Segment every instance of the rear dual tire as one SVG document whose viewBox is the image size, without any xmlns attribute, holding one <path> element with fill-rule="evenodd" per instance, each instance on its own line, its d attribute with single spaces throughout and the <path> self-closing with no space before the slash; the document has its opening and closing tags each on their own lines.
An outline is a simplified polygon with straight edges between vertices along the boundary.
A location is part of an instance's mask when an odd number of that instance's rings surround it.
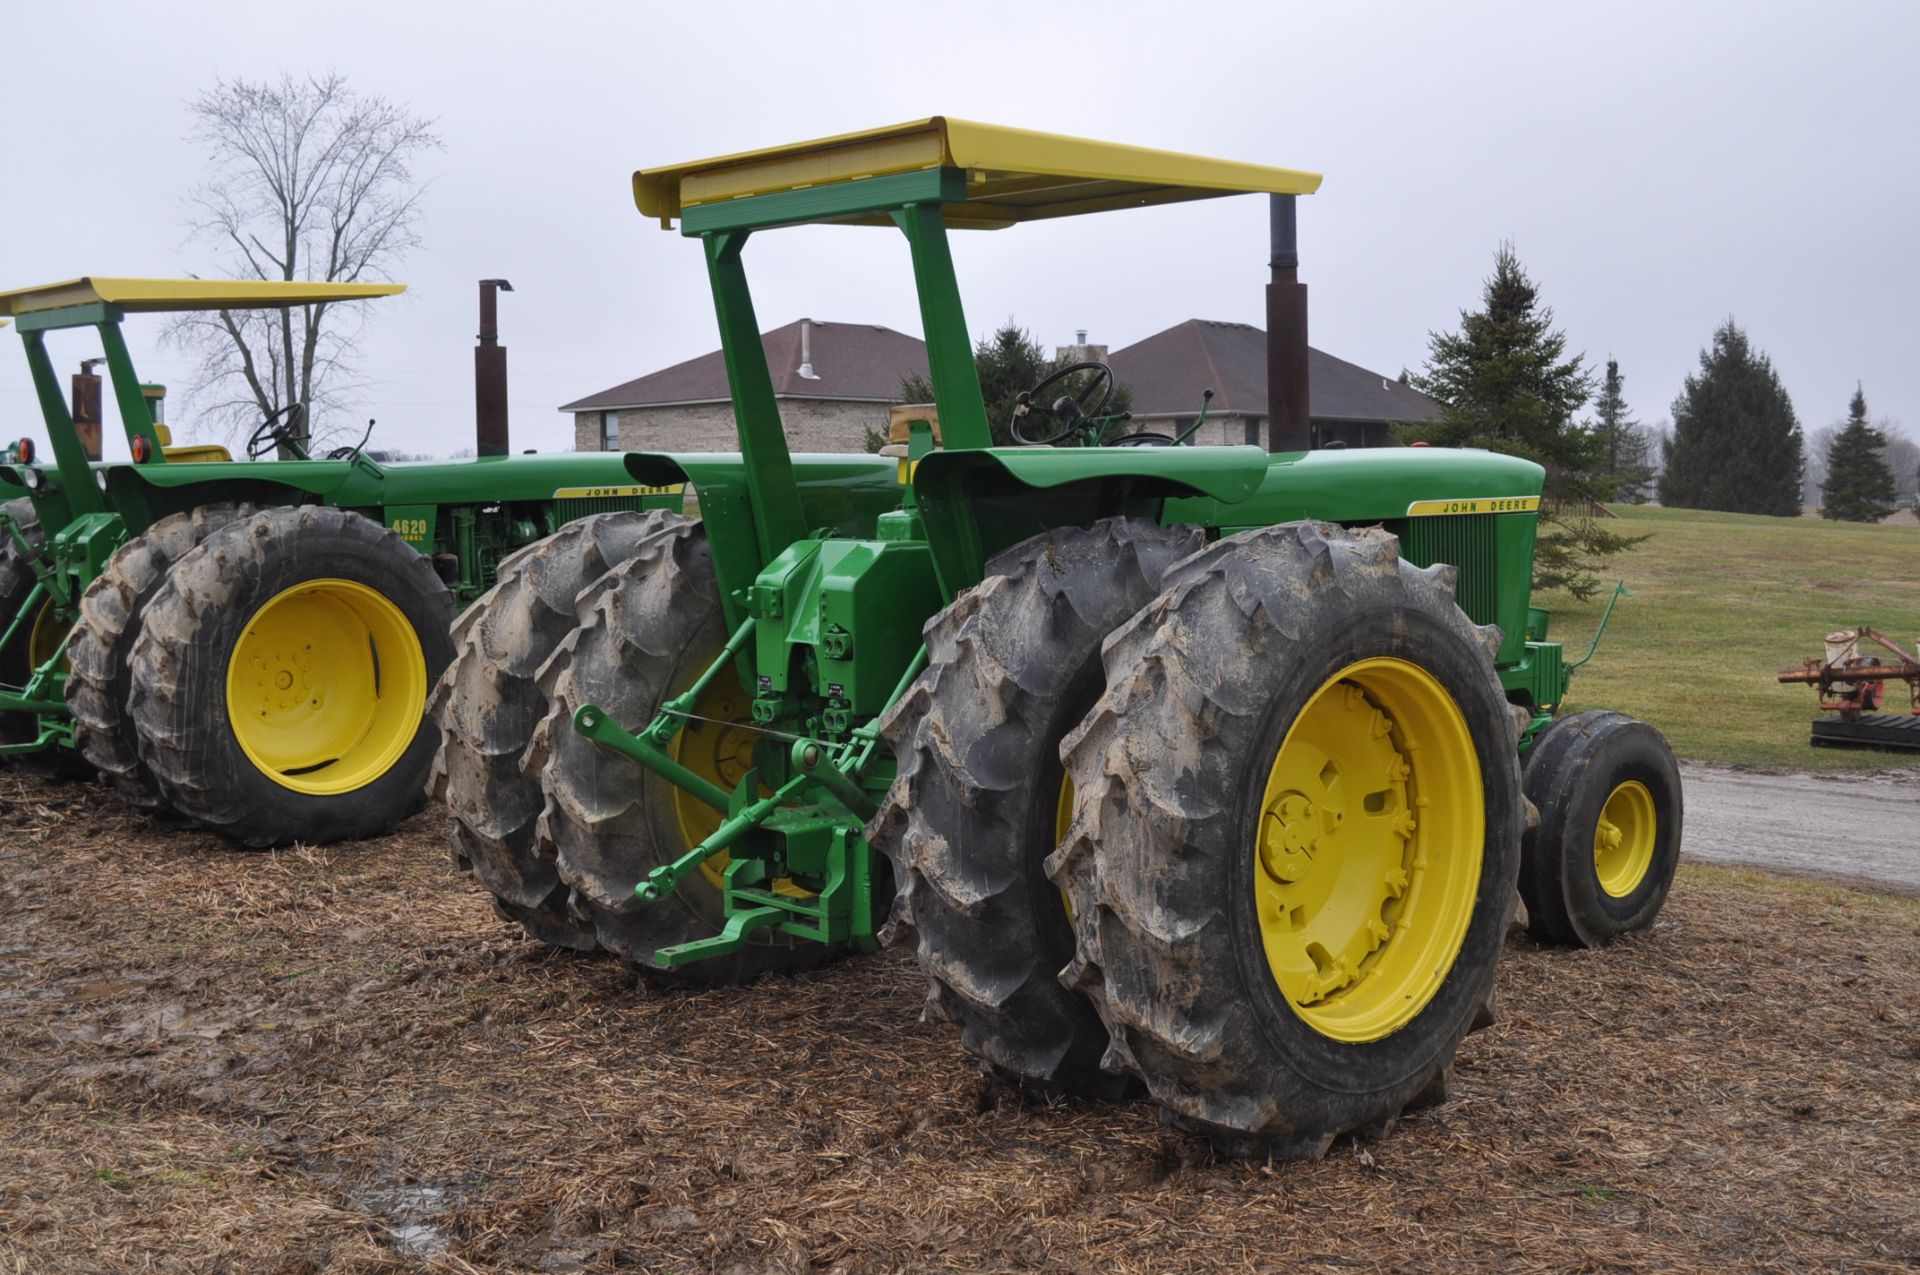
<svg viewBox="0 0 1920 1275">
<path fill-rule="evenodd" d="M 705 529 L 698 521 L 663 513 L 655 530 L 578 598 L 581 622 L 561 640 L 538 676 L 547 707 L 524 752 L 524 773 L 545 792 L 535 837 L 564 886 L 568 920 L 650 982 L 712 986 L 742 982 L 767 972 L 800 970 L 826 961 L 834 950 L 770 928 L 753 931 L 739 951 L 681 966 L 665 965 L 657 950 L 713 936 L 726 924 L 719 857 L 689 874 L 664 899 L 642 904 L 632 891 L 654 868 L 669 865 L 720 824 L 721 814 L 629 758 L 597 745 L 573 729 L 574 712 L 591 703 L 617 722 L 635 727 L 652 721 L 666 700 L 690 687 L 721 653 L 728 635 Z M 751 766 L 763 735 L 750 724 L 750 699 L 729 666 L 712 683 L 667 751 L 677 760 L 730 792 Z"/>
<path fill-rule="evenodd" d="M 500 563 L 496 585 L 460 615 L 451 636 L 457 652 L 430 700 L 429 711 L 442 736 L 430 783 L 431 796 L 444 803 L 453 821 L 453 859 L 494 896 L 496 910 L 546 944 L 582 951 L 598 949 L 593 927 L 568 912 L 568 889 L 535 833 L 545 798 L 539 776 L 523 768 L 524 753 L 548 706 L 537 676 L 562 640 L 586 618 L 579 601 L 609 569 L 635 555 L 641 542 L 679 520 L 678 514 L 625 512 L 590 515 L 522 549 Z"/>
<path fill-rule="evenodd" d="M 1057 979 L 1073 956 L 1073 933 L 1061 893 L 1046 879 L 1044 863 L 1059 842 L 1063 797 L 1071 810 L 1059 745 L 1105 688 L 1099 653 L 1106 636 L 1153 598 L 1168 567 L 1205 543 L 1199 530 L 1117 518 L 1037 536 L 1001 552 L 987 566 L 987 577 L 926 624 L 929 667 L 882 721 L 899 765 L 894 787 L 868 834 L 893 864 L 898 890 L 892 912 L 898 938 L 910 935 L 928 982 L 929 1012 L 958 1025 L 964 1047 L 992 1068 L 1054 1089 L 1115 1095 L 1132 1087 L 1132 1079 L 1100 1069 L 1107 1034 L 1091 1004 Z"/>
<path fill-rule="evenodd" d="M 142 810 L 165 812 L 170 806 L 139 754 L 138 733 L 128 707 L 132 684 L 131 655 L 142 631 L 145 607 L 166 583 L 175 564 L 217 531 L 256 513 L 251 505 L 216 504 L 165 517 L 115 551 L 81 598 L 79 619 L 69 644 L 69 670 L 65 692 L 79 750 L 125 803 Z"/>
<path fill-rule="evenodd" d="M 1523 808 L 1510 719 L 1490 657 L 1498 632 L 1474 628 L 1453 602 L 1450 568 L 1418 569 L 1400 560 L 1392 536 L 1319 524 L 1283 524 L 1224 539 L 1174 569 L 1164 592 L 1107 642 L 1106 692 L 1062 747 L 1075 792 L 1074 819 L 1048 869 L 1071 897 L 1078 952 L 1062 978 L 1091 997 L 1110 1033 L 1105 1066 L 1138 1075 L 1172 1120 L 1233 1153 L 1317 1157 L 1341 1133 L 1382 1134 L 1410 1107 L 1440 1095 L 1462 1038 L 1491 1015 L 1494 971 L 1514 904 Z"/>
<path fill-rule="evenodd" d="M 137 732 L 139 757 L 169 804 L 192 820 L 248 847 L 353 840 L 387 833 L 420 808 L 438 734 L 423 713 L 429 689 L 451 658 L 452 597 L 429 562 L 386 527 L 353 513 L 324 506 L 274 507 L 217 530 L 178 561 L 141 613 L 141 631 L 131 650 L 128 711 Z"/>
</svg>

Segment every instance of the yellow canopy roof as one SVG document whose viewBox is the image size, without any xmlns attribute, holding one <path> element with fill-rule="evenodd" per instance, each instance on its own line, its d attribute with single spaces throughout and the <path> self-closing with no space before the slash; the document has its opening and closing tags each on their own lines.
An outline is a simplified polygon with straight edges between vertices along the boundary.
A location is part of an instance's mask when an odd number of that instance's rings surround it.
<svg viewBox="0 0 1920 1275">
<path fill-rule="evenodd" d="M 214 309 L 280 308 L 323 301 L 340 301 L 393 295 L 405 291 L 404 284 L 318 283 L 300 282 L 87 277 L 0 293 L 0 314 L 16 315 L 93 303 L 110 303 L 130 312 L 169 312 Z"/>
<path fill-rule="evenodd" d="M 1315 173 L 1082 139 L 937 116 L 878 129 L 635 172 L 632 185 L 639 210 L 665 222 L 690 207 L 862 178 L 949 167 L 966 171 L 966 200 L 944 206 L 949 225 L 991 229 L 1027 220 L 1244 193 L 1312 194 L 1323 180 Z"/>
</svg>

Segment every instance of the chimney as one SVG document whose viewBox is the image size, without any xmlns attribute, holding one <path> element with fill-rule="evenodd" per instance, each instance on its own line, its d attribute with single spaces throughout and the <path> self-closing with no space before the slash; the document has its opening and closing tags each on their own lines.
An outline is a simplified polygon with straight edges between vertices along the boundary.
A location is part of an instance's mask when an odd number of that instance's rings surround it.
<svg viewBox="0 0 1920 1275">
<path fill-rule="evenodd" d="M 478 456 L 505 456 L 510 452 L 507 385 L 507 350 L 498 343 L 497 318 L 497 292 L 514 290 L 506 279 L 486 279 L 479 282 L 480 308 L 478 342 L 475 353 L 476 452 Z"/>
<path fill-rule="evenodd" d="M 88 460 L 97 462 L 102 459 L 102 378 L 92 370 L 105 359 L 91 358 L 82 361 L 80 370 L 71 377 L 71 420 Z"/>
<path fill-rule="evenodd" d="M 1295 195 L 1271 195 L 1270 200 L 1270 281 L 1267 288 L 1268 451 L 1277 452 L 1310 450 L 1314 444 L 1310 415 L 1307 356 L 1308 346 L 1307 286 L 1299 282 Z"/>
<path fill-rule="evenodd" d="M 803 380 L 816 380 L 821 379 L 813 367 L 811 357 L 811 332 L 812 320 L 803 317 L 800 321 L 800 350 L 801 362 L 796 374 Z"/>
<path fill-rule="evenodd" d="M 1110 348 L 1105 345 L 1090 345 L 1087 340 L 1088 329 L 1075 329 L 1075 344 L 1056 348 L 1055 361 L 1075 363 L 1090 362 L 1105 362 Z"/>
</svg>

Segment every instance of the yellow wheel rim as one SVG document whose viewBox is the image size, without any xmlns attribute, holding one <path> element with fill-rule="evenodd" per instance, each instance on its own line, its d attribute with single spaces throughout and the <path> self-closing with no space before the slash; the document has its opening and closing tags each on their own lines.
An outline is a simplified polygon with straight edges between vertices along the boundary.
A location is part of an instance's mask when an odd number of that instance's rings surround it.
<svg viewBox="0 0 1920 1275">
<path fill-rule="evenodd" d="M 1618 898 L 1630 896 L 1642 883 L 1652 863 L 1657 833 L 1657 815 L 1651 791 L 1638 780 L 1630 780 L 1617 785 L 1605 803 L 1595 830 L 1594 861 L 1599 884 L 1608 895 Z"/>
<path fill-rule="evenodd" d="M 1265 954 L 1275 981 L 1299 1017 L 1320 1034 L 1337 1041 L 1358 1043 L 1383 1038 L 1413 1020 L 1442 985 L 1465 939 L 1479 890 L 1485 823 L 1480 769 L 1468 726 L 1456 702 L 1430 673 L 1407 661 L 1376 657 L 1347 666 L 1317 689 L 1288 730 L 1273 762 L 1261 800 L 1253 892 Z"/>
<path fill-rule="evenodd" d="M 289 588 L 268 601 L 250 618 L 228 661 L 225 702 L 234 736 L 249 760 L 282 787 L 308 795 L 337 795 L 363 788 L 389 771 L 417 737 L 428 691 L 426 660 L 420 639 L 401 610 L 383 594 L 358 582 L 321 578 Z"/>
<path fill-rule="evenodd" d="M 50 596 L 43 603 L 35 617 L 28 636 L 28 660 L 32 671 L 41 668 L 59 651 L 65 635 L 66 626 L 61 623 L 56 603 Z M 67 667 L 63 656 L 62 667 Z"/>
<path fill-rule="evenodd" d="M 674 761 L 731 793 L 753 765 L 758 733 L 751 728 L 751 703 L 730 673 L 723 671 L 701 694 L 667 751 Z M 688 792 L 676 787 L 673 791 L 675 813 L 685 849 L 692 849 L 718 828 L 723 814 Z M 699 873 L 717 890 L 724 888 L 724 874 L 732 856 L 724 851 L 702 863 Z M 795 897 L 809 897 L 811 892 L 800 889 L 787 877 L 774 881 L 775 892 Z M 705 670 L 720 653 L 716 651 L 694 665 L 697 673 Z"/>
</svg>

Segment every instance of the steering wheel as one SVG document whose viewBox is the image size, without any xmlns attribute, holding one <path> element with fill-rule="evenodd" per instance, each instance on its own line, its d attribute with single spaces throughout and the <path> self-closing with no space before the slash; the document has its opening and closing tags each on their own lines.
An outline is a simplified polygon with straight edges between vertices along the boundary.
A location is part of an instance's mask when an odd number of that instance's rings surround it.
<svg viewBox="0 0 1920 1275">
<path fill-rule="evenodd" d="M 257 460 L 269 452 L 294 442 L 296 437 L 290 423 L 279 423 L 279 418 L 297 409 L 299 404 L 288 404 L 268 414 L 250 436 L 246 445 L 246 453 L 249 459 Z"/>
<path fill-rule="evenodd" d="M 1016 401 L 1011 428 L 1014 438 L 1023 445 L 1040 446 L 1056 443 L 1078 429 L 1083 422 L 1104 412 L 1113 394 L 1114 378 L 1110 366 L 1098 361 L 1085 361 L 1061 368 L 1049 375 L 1032 389 L 1021 393 Z M 1050 404 L 1036 408 L 1033 400 L 1040 399 L 1048 389 L 1076 373 L 1089 371 L 1094 373 L 1079 394 L 1062 394 Z M 1024 425 L 1030 415 L 1050 416 L 1055 428 L 1044 436 L 1028 433 Z M 1103 391 L 1090 412 L 1087 406 L 1097 389 Z"/>
<path fill-rule="evenodd" d="M 1107 441 L 1102 445 L 1118 447 L 1139 446 L 1178 446 L 1178 439 L 1172 436 L 1153 432 L 1138 432 Z"/>
</svg>

